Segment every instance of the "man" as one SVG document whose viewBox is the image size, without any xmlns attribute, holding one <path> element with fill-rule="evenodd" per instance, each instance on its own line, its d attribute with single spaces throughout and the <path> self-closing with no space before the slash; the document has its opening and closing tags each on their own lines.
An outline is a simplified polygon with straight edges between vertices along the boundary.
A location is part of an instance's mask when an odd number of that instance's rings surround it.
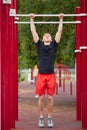
<svg viewBox="0 0 87 130">
<path fill-rule="evenodd" d="M 48 97 L 48 101 L 47 110 L 48 111 L 47 124 L 48 127 L 53 127 L 52 115 L 53 105 L 53 94 L 55 93 L 56 79 L 54 72 L 54 63 L 57 50 L 57 47 L 61 37 L 63 25 L 63 20 L 64 14 L 61 14 L 57 17 L 59 17 L 59 23 L 58 30 L 55 36 L 55 38 L 53 41 L 51 35 L 49 33 L 45 33 L 43 36 L 42 42 L 41 40 L 40 40 L 38 35 L 36 31 L 36 28 L 34 22 L 35 15 L 34 14 L 30 14 L 30 27 L 34 42 L 36 43 L 38 56 L 39 60 L 39 73 L 37 78 L 36 87 L 36 94 L 40 95 L 39 96 L 38 104 L 39 108 L 40 116 L 38 125 L 40 126 L 38 127 L 44 127 L 44 113 L 43 115 L 44 103 L 45 93 L 47 92 Z"/>
</svg>

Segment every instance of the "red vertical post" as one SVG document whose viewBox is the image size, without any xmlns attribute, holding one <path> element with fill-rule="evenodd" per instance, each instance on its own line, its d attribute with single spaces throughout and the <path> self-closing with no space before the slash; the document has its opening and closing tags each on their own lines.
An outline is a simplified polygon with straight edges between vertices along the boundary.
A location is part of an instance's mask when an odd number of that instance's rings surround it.
<svg viewBox="0 0 87 130">
<path fill-rule="evenodd" d="M 15 116 L 16 102 L 15 104 L 16 100 L 16 82 L 15 75 L 16 69 L 15 68 L 16 64 L 15 57 L 16 57 L 15 52 L 15 28 L 14 21 L 14 17 L 10 17 L 9 15 L 9 33 L 10 31 L 9 36 L 9 40 L 10 54 L 10 74 L 9 72 L 10 78 L 10 126 L 11 128 L 15 128 Z M 15 0 L 13 0 L 10 6 L 10 9 L 14 9 L 14 4 Z"/>
<path fill-rule="evenodd" d="M 85 16 L 81 17 L 81 23 L 82 21 L 81 28 L 81 48 L 82 50 L 81 55 L 81 59 L 82 65 L 81 63 L 82 67 L 81 65 L 82 71 L 82 76 L 81 74 L 82 82 L 82 128 L 87 129 L 87 49 L 84 47 L 87 47 L 87 16 L 83 17 Z M 87 0 L 81 0 L 81 13 L 86 13 L 87 9 L 85 8 L 87 8 L 86 4 L 87 6 Z"/>
<path fill-rule="evenodd" d="M 58 95 L 58 79 L 56 79 L 56 95 Z"/>
<path fill-rule="evenodd" d="M 14 24 L 14 35 L 15 49 L 15 120 L 18 120 L 18 25 L 16 24 Z M 15 0 L 14 3 L 14 8 L 16 9 L 16 13 L 18 13 L 18 0 Z"/>
<path fill-rule="evenodd" d="M 63 90 L 65 93 L 65 78 L 64 76 L 63 83 Z"/>
<path fill-rule="evenodd" d="M 70 79 L 70 95 L 72 95 L 72 81 Z"/>
<path fill-rule="evenodd" d="M 14 18 L 13 17 L 9 17 L 9 33 L 10 31 L 9 36 L 9 42 L 10 54 L 9 59 L 10 57 L 10 66 L 9 64 L 10 68 L 10 74 L 9 72 L 10 81 L 9 85 L 10 89 L 10 128 L 15 128 L 15 88 L 14 83 L 15 85 L 14 78 L 14 57 L 15 59 L 14 54 L 14 33 L 13 35 L 14 29 L 13 25 L 14 23 Z M 12 2 L 11 7 L 13 4 Z"/>
<path fill-rule="evenodd" d="M 14 25 L 14 17 L 10 17 L 9 15 L 9 33 L 10 31 L 9 36 L 10 52 L 10 98 L 11 96 L 10 101 L 10 122 L 11 128 L 15 128 L 15 120 L 18 120 L 18 31 L 17 33 L 18 29 L 18 27 L 15 23 Z M 13 1 L 10 6 L 10 9 L 12 9 L 16 11 L 18 2 L 17 0 L 13 0 Z"/>
<path fill-rule="evenodd" d="M 9 80 L 10 82 L 9 78 L 10 80 L 9 73 L 9 44 L 8 40 L 9 34 L 8 26 L 8 22 L 9 12 L 8 14 L 9 10 L 9 6 L 5 4 L 2 3 L 4 1 L 1 1 L 1 10 L 3 13 L 0 18 L 1 20 L 1 28 L 2 32 L 1 37 L 2 51 L 1 49 L 2 53 L 2 57 L 1 55 L 2 63 L 2 71 L 1 69 L 2 73 L 2 130 L 10 130 L 10 95 Z"/>
<path fill-rule="evenodd" d="M 81 73 L 81 53 L 80 49 L 81 41 L 81 25 L 80 24 L 76 24 L 76 116 L 77 120 L 81 120 L 81 86 L 82 88 L 81 81 L 81 75 L 80 77 Z M 80 14 L 81 8 L 80 7 L 76 7 L 76 14 Z M 78 15 L 76 18 L 77 21 L 80 21 L 81 19 Z"/>
<path fill-rule="evenodd" d="M 1 107 L 2 103 L 1 105 L 1 98 L 2 100 L 1 93 L 1 85 L 2 87 L 1 82 L 1 62 L 2 64 L 1 57 L 1 0 L 0 3 L 0 130 L 1 130 L 1 123 L 2 125 L 1 120 L 1 112 L 2 114 L 1 109 L 2 111 Z"/>
<path fill-rule="evenodd" d="M 59 69 L 59 87 L 61 87 L 62 85 L 61 86 L 62 78 L 61 78 L 61 71 L 62 71 L 62 67 L 61 64 L 59 64 L 59 68 L 58 68 Z M 60 62 L 61 63 L 61 62 Z"/>
<path fill-rule="evenodd" d="M 1 116 L 0 120 L 1 119 L 2 119 L 0 123 L 0 127 L 2 123 L 2 127 L 1 130 L 10 130 L 11 128 L 15 128 L 15 119 L 18 119 L 15 116 L 15 112 L 17 108 L 18 111 L 18 104 L 17 106 L 18 100 L 18 96 L 17 98 L 18 91 L 17 86 L 18 88 L 17 81 L 17 62 L 18 64 L 17 58 L 18 54 L 17 56 L 17 43 L 15 39 L 17 37 L 16 30 L 17 30 L 14 24 L 14 18 L 9 16 L 9 10 L 12 6 L 13 9 L 16 1 L 17 2 L 18 1 L 13 0 L 11 4 L 12 5 L 4 4 L 3 5 L 3 0 L 2 1 L 0 0 L 0 96 L 3 96 L 0 99 L 0 111 L 2 107 L 2 110 L 0 114 Z M 2 90 L 2 94 L 1 92 Z M 4 13 L 1 13 L 2 12 Z M 18 116 L 18 113 L 17 114 Z"/>
</svg>

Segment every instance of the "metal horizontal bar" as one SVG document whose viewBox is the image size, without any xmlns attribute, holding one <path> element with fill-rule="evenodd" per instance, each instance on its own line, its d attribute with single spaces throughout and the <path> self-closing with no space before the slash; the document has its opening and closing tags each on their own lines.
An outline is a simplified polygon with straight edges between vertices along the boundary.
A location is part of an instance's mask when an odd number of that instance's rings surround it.
<svg viewBox="0 0 87 130">
<path fill-rule="evenodd" d="M 36 24 L 57 24 L 61 23 L 56 21 L 53 21 L 49 22 L 33 22 Z M 63 21 L 63 24 L 81 24 L 81 21 Z M 30 24 L 32 22 L 26 22 L 16 21 L 13 23 L 18 24 Z"/>
<path fill-rule="evenodd" d="M 55 17 L 59 16 L 59 14 L 35 14 L 35 17 Z M 78 14 L 64 14 L 64 16 L 72 17 L 77 16 L 87 16 L 87 14 L 85 13 L 82 13 Z M 12 14 L 11 16 L 24 17 L 29 17 L 31 15 L 29 14 Z"/>
</svg>

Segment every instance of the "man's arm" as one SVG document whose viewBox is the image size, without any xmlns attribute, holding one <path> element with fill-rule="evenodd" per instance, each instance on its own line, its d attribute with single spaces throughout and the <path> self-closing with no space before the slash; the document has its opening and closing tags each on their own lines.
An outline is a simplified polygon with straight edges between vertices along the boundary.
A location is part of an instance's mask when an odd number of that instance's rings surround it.
<svg viewBox="0 0 87 130">
<path fill-rule="evenodd" d="M 34 16 L 35 18 L 34 14 L 30 14 L 30 20 L 31 24 L 30 22 L 30 28 L 33 38 L 33 39 L 36 44 L 39 39 L 39 37 L 36 31 L 36 28 L 34 22 Z"/>
<path fill-rule="evenodd" d="M 60 20 L 58 21 L 60 22 L 58 28 L 58 30 L 55 36 L 55 40 L 58 44 L 60 41 L 62 32 L 63 26 L 63 20 L 64 14 L 60 14 L 59 17 Z"/>
</svg>

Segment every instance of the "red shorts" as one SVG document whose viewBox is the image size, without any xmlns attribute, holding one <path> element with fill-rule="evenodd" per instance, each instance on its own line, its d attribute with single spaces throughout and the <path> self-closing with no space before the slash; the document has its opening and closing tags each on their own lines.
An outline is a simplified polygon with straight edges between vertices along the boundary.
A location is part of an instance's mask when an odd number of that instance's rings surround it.
<svg viewBox="0 0 87 130">
<path fill-rule="evenodd" d="M 38 74 L 36 84 L 36 94 L 41 95 L 45 95 L 46 91 L 48 95 L 53 95 L 55 93 L 56 79 L 55 74 Z"/>
</svg>

